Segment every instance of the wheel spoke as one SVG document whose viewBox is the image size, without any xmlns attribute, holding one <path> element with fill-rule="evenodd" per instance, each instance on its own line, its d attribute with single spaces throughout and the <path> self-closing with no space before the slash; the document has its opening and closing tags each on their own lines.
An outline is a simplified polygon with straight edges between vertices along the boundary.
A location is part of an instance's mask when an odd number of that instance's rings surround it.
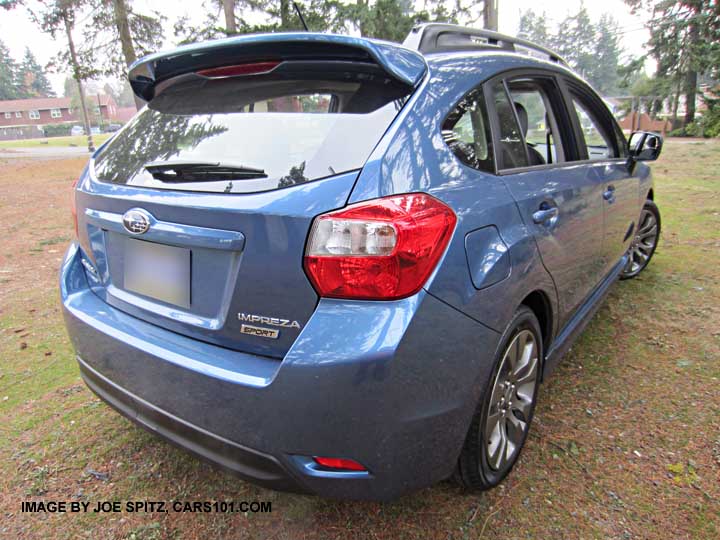
<svg viewBox="0 0 720 540">
<path fill-rule="evenodd" d="M 494 411 L 489 411 L 488 416 L 486 422 L 486 433 L 493 434 L 496 430 L 499 422 L 501 418 L 501 413 L 496 407 Z"/>
<path fill-rule="evenodd" d="M 656 228 L 656 222 L 651 213 L 647 213 L 641 221 L 641 225 L 638 230 L 638 235 L 643 235 L 651 230 L 651 229 Z"/>
<path fill-rule="evenodd" d="M 507 357 L 507 366 L 510 372 L 514 372 L 518 362 L 520 354 L 520 339 L 522 334 L 518 334 L 510 344 L 506 353 Z"/>
<path fill-rule="evenodd" d="M 521 339 L 520 348 L 519 360 L 515 367 L 512 374 L 515 378 L 524 371 L 530 361 L 533 354 L 534 347 L 534 343 L 527 335 L 523 335 Z"/>
<path fill-rule="evenodd" d="M 518 388 L 531 383 L 533 387 L 537 377 L 538 361 L 537 353 L 533 345 L 533 351 L 529 360 L 522 373 L 518 374 L 515 380 L 515 383 Z"/>
<path fill-rule="evenodd" d="M 508 446 L 507 458 L 509 459 L 517 448 L 522 444 L 524 433 L 528 424 L 517 417 L 513 413 L 509 413 L 506 418 L 507 422 L 506 423 Z"/>
<path fill-rule="evenodd" d="M 647 261 L 649 257 L 650 256 L 646 255 L 639 247 L 635 249 L 635 254 L 639 260 L 640 265 L 641 264 Z"/>
<path fill-rule="evenodd" d="M 504 426 L 502 424 L 505 422 L 497 422 L 494 429 L 489 438 L 488 443 L 488 460 L 491 467 L 497 470 L 500 466 L 504 457 L 507 445 L 507 434 Z"/>
<path fill-rule="evenodd" d="M 532 404 L 532 393 L 534 390 L 534 384 L 522 386 L 522 389 L 518 389 L 516 396 L 512 403 L 512 410 L 520 412 L 526 421 L 529 416 Z"/>
<path fill-rule="evenodd" d="M 652 227 L 646 230 L 643 230 L 639 231 L 638 235 L 641 240 L 645 240 L 647 238 L 654 238 L 657 234 L 657 227 L 658 226 L 654 225 Z"/>
</svg>

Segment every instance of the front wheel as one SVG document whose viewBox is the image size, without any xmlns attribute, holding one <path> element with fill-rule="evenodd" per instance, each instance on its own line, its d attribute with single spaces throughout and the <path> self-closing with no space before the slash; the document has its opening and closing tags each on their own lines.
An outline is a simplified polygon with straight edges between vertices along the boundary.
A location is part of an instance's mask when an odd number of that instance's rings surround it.
<svg viewBox="0 0 720 540">
<path fill-rule="evenodd" d="M 454 475 L 455 480 L 464 487 L 474 489 L 488 489 L 495 486 L 505 478 L 517 460 L 528 433 L 536 402 L 543 351 L 539 324 L 533 312 L 525 306 L 521 306 L 504 332 L 492 376 L 471 423 Z"/>
<path fill-rule="evenodd" d="M 659 239 L 661 227 L 661 223 L 659 210 L 653 201 L 647 200 L 642 210 L 633 240 L 628 250 L 628 261 L 620 277 L 622 279 L 628 279 L 636 277 L 646 268 L 655 252 Z"/>
</svg>

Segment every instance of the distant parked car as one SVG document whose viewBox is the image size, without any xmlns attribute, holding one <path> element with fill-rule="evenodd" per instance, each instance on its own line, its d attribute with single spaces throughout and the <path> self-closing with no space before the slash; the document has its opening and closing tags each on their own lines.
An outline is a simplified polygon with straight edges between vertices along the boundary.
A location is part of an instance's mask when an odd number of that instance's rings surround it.
<svg viewBox="0 0 720 540">
<path fill-rule="evenodd" d="M 85 131 L 83 127 L 78 125 L 76 125 L 72 127 L 70 131 L 70 135 L 75 136 L 84 135 Z"/>
<path fill-rule="evenodd" d="M 91 127 L 91 134 L 101 134 L 102 132 L 101 128 L 99 127 Z"/>
<path fill-rule="evenodd" d="M 110 123 L 112 124 L 108 124 L 105 128 L 105 132 L 106 132 L 110 133 L 115 132 L 121 129 L 122 125 L 117 123 Z"/>
</svg>

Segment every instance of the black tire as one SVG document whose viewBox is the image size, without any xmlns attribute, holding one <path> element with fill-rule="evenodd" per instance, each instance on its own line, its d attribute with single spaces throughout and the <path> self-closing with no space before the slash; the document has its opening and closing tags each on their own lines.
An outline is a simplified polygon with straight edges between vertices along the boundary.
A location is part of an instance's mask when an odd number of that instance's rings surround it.
<svg viewBox="0 0 720 540">
<path fill-rule="evenodd" d="M 637 276 L 647 267 L 655 252 L 659 241 L 661 229 L 661 216 L 658 208 L 652 200 L 647 200 L 644 205 L 636 229 L 636 233 L 628 251 L 630 258 L 627 264 L 620 275 L 620 280 L 631 279 Z M 656 232 L 651 242 L 647 242 L 648 238 L 641 238 L 645 224 L 650 216 L 656 224 Z"/>
<path fill-rule="evenodd" d="M 533 312 L 525 306 L 521 306 L 516 312 L 500 340 L 500 345 L 494 359 L 494 369 L 481 397 L 464 443 L 453 478 L 458 483 L 464 488 L 476 490 L 487 490 L 497 485 L 508 475 L 518 458 L 527 437 L 534 412 L 542 370 L 543 348 L 540 326 Z M 509 347 L 521 333 L 526 336 L 525 330 L 530 331 L 536 341 L 538 358 L 536 369 L 536 378 L 528 415 L 525 419 L 527 427 L 514 451 L 514 455 L 498 468 L 493 468 L 489 462 L 488 454 L 489 434 L 485 432 L 487 427 L 488 413 L 493 405 L 491 401 L 496 384 L 500 382 L 498 375 Z"/>
</svg>

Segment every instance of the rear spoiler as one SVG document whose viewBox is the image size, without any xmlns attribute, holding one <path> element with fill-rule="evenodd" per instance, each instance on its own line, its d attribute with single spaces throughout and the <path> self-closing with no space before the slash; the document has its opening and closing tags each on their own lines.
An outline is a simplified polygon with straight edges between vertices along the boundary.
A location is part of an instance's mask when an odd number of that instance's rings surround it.
<svg viewBox="0 0 720 540">
<path fill-rule="evenodd" d="M 416 86 L 422 78 L 427 68 L 425 60 L 421 54 L 397 44 L 356 37 L 305 32 L 301 33 L 282 33 L 246 35 L 183 46 L 170 51 L 157 53 L 145 57 L 132 64 L 129 70 L 129 80 L 135 94 L 143 100 L 149 101 L 155 96 L 155 87 L 161 82 L 183 74 L 245 62 L 269 59 L 286 60 L 314 60 L 353 61 L 375 64 L 394 80 L 412 87 Z"/>
</svg>

